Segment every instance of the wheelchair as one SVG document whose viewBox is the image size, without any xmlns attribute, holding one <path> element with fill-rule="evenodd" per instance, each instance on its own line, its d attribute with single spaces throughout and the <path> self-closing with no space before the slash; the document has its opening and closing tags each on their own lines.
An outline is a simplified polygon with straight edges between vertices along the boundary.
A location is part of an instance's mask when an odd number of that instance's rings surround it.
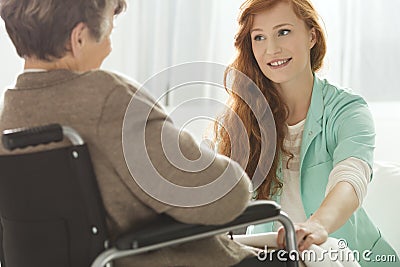
<svg viewBox="0 0 400 267">
<path fill-rule="evenodd" d="M 31 146 L 44 145 L 54 142 L 60 142 L 66 137 L 71 142 L 69 146 L 21 154 L 0 155 L 0 214 L 1 218 L 0 229 L 0 259 L 3 267 L 46 266 L 100 267 L 105 266 L 112 266 L 112 262 L 117 259 L 159 249 L 164 247 L 227 233 L 249 225 L 275 221 L 280 221 L 286 230 L 286 242 L 288 251 L 296 250 L 295 230 L 292 223 L 286 214 L 280 210 L 280 206 L 273 201 L 252 201 L 245 211 L 235 220 L 225 225 L 192 225 L 181 223 L 166 215 L 162 215 L 153 223 L 142 229 L 127 233 L 111 242 L 108 237 L 105 219 L 105 211 L 87 146 L 77 132 L 69 127 L 55 124 L 45 126 L 7 130 L 3 132 L 2 139 L 3 145 L 7 150 L 22 149 Z M 298 266 L 298 262 L 288 261 L 286 266 Z"/>
</svg>

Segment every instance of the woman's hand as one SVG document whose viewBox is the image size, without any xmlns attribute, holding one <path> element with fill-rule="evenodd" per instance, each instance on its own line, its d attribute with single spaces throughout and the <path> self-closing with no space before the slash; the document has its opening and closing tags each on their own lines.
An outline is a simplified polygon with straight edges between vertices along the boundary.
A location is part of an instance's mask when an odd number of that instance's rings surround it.
<svg viewBox="0 0 400 267">
<path fill-rule="evenodd" d="M 310 218 L 305 223 L 295 223 L 295 227 L 298 250 L 302 251 L 310 247 L 311 244 L 319 245 L 327 240 L 328 234 L 332 233 L 338 229 L 347 221 L 357 208 L 359 204 L 358 198 L 352 185 L 347 182 L 343 181 L 336 184 L 332 190 L 327 195 L 320 206 Z M 278 231 L 277 243 L 280 248 L 285 248 L 285 232 L 282 226 Z"/>
<path fill-rule="evenodd" d="M 296 223 L 295 226 L 296 237 L 298 249 L 300 252 L 304 250 L 309 248 L 313 244 L 319 245 L 323 243 L 327 240 L 328 236 L 328 231 L 318 222 L 310 219 L 303 223 Z M 281 226 L 278 231 L 277 241 L 279 248 L 283 249 L 285 246 L 285 229 Z"/>
</svg>

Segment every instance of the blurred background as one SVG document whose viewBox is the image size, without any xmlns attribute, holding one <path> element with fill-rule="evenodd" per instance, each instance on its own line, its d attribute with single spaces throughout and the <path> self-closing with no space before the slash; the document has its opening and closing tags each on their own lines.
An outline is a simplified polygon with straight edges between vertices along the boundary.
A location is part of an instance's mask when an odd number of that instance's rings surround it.
<svg viewBox="0 0 400 267">
<path fill-rule="evenodd" d="M 374 115 L 377 131 L 376 160 L 400 161 L 398 155 L 400 143 L 397 133 L 400 129 L 400 90 L 398 82 L 400 55 L 399 49 L 400 45 L 398 11 L 400 7 L 400 1 L 394 0 L 337 0 L 333 1 L 319 0 L 312 0 L 322 19 L 327 34 L 328 52 L 323 70 L 317 75 L 328 79 L 331 83 L 350 88 L 364 96 L 368 102 Z M 103 64 L 103 68 L 122 74 L 142 84 L 152 76 L 169 67 L 187 62 L 200 61 L 213 62 L 228 66 L 234 55 L 233 41 L 237 26 L 236 20 L 242 0 L 128 0 L 128 10 L 117 17 L 114 31 L 112 35 L 113 51 Z M 226 99 L 226 94 L 223 88 L 210 86 L 190 86 L 173 92 L 167 92 L 171 83 L 168 77 L 151 88 L 151 93 L 163 103 L 169 112 L 181 106 L 179 112 L 173 112 L 173 118 L 179 123 L 181 113 L 201 116 L 205 110 L 218 113 L 220 109 L 206 100 L 180 106 L 192 98 L 207 97 L 222 104 Z M 23 62 L 17 55 L 5 31 L 3 21 L 0 23 L 0 93 L 14 85 L 15 78 L 23 70 Z M 203 118 L 184 125 L 196 138 L 201 139 L 209 120 Z"/>
</svg>

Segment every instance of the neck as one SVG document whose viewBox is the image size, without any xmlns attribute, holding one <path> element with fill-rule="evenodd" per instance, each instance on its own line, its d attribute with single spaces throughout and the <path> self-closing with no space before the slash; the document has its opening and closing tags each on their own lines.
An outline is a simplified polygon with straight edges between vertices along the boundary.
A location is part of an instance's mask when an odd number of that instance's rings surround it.
<svg viewBox="0 0 400 267">
<path fill-rule="evenodd" d="M 57 59 L 52 61 L 47 61 L 41 60 L 34 58 L 25 58 L 24 69 L 43 69 L 48 71 L 51 70 L 62 69 L 75 70 L 74 65 L 66 58 Z"/>
<path fill-rule="evenodd" d="M 286 83 L 282 83 L 277 85 L 279 89 L 288 108 L 288 113 L 289 111 L 287 122 L 288 125 L 293 125 L 305 119 L 311 102 L 311 98 L 314 79 L 312 72 L 311 71 L 305 75 L 300 75 L 296 78 Z"/>
</svg>

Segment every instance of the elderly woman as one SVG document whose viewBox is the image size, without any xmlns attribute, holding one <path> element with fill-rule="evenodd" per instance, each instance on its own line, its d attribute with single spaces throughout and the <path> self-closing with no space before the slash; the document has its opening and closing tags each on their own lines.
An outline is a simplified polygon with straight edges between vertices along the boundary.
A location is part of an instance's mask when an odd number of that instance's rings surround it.
<svg viewBox="0 0 400 267">
<path fill-rule="evenodd" d="M 25 60 L 24 72 L 18 76 L 15 86 L 5 92 L 4 105 L 0 120 L 0 130 L 11 128 L 41 125 L 55 122 L 75 128 L 87 142 L 92 156 L 94 167 L 107 215 L 107 224 L 111 239 L 130 229 L 138 228 L 153 220 L 161 213 L 165 213 L 182 222 L 205 224 L 223 224 L 233 219 L 243 211 L 251 197 L 249 191 L 250 181 L 239 165 L 223 156 L 217 156 L 209 167 L 199 172 L 187 172 L 177 168 L 167 160 L 163 153 L 160 137 L 161 128 L 169 136 L 179 136 L 181 152 L 195 159 L 200 155 L 200 148 L 190 136 L 181 132 L 168 120 L 166 115 L 151 97 L 117 75 L 98 69 L 111 50 L 110 37 L 113 27 L 114 17 L 122 11 L 127 3 L 122 0 L 1 0 L 1 16 L 5 22 L 6 28 L 19 56 Z M 191 208 L 168 205 L 146 194 L 135 181 L 130 173 L 124 158 L 122 139 L 124 115 L 133 94 L 136 102 L 151 109 L 146 128 L 151 142 L 146 141 L 146 147 L 155 168 L 169 181 L 187 186 L 196 186 L 210 183 L 224 173 L 229 176 L 239 176 L 238 181 L 234 187 L 222 197 L 211 203 Z M 136 266 L 228 266 L 237 264 L 247 257 L 255 258 L 255 251 L 239 244 L 224 236 L 217 236 L 209 239 L 152 252 L 119 261 L 117 265 L 132 266 L 133 262 Z M 133 126 L 127 131 L 131 136 L 139 135 L 142 129 Z M 140 120 L 142 114 L 135 114 L 131 125 L 135 125 L 135 119 Z M 0 154 L 10 153 L 0 148 Z M 146 155 L 145 151 L 139 151 L 140 154 Z"/>
</svg>

